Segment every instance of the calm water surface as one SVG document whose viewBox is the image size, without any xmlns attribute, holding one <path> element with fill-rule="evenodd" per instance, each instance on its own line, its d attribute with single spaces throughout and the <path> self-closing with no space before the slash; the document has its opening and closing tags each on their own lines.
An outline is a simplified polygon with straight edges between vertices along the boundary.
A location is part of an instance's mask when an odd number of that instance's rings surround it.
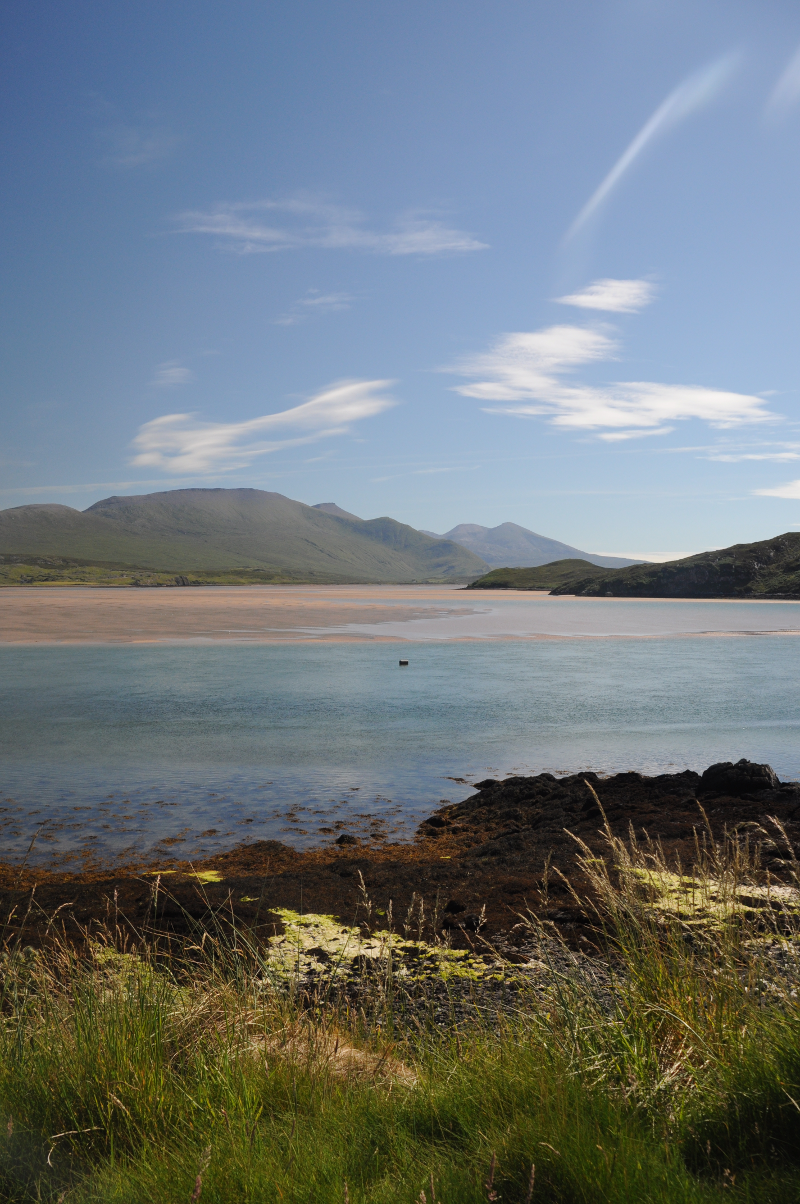
<svg viewBox="0 0 800 1204">
<path fill-rule="evenodd" d="M 277 838 L 302 846 L 332 840 L 339 831 L 367 832 L 377 816 L 386 835 L 406 835 L 442 799 L 461 799 L 469 793 L 467 782 L 514 772 L 702 769 L 712 761 L 742 757 L 770 762 L 784 779 L 800 776 L 800 637 L 788 635 L 456 642 L 192 646 L 0 646 L 0 840 L 6 857 L 21 858 L 41 823 L 33 860 L 90 852 L 110 859 L 133 852 L 198 856 L 246 839 Z M 398 668 L 398 653 L 411 660 L 408 669 Z"/>
</svg>

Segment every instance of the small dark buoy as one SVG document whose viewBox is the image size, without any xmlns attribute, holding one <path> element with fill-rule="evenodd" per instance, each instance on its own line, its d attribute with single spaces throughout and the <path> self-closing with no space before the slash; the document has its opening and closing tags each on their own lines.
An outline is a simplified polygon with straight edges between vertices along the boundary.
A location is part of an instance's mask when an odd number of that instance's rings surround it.
<svg viewBox="0 0 800 1204">
<path fill-rule="evenodd" d="M 408 660 L 400 659 L 399 662 L 399 666 L 408 666 L 409 662 Z"/>
</svg>

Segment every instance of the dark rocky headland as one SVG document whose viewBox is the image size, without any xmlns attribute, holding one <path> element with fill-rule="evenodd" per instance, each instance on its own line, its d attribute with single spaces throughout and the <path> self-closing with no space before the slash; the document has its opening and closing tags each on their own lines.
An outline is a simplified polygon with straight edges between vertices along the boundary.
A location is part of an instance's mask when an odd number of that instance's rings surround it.
<svg viewBox="0 0 800 1204">
<path fill-rule="evenodd" d="M 468 585 L 469 589 L 502 589 L 547 590 L 553 594 L 599 597 L 630 597 L 758 599 L 800 600 L 800 532 L 789 532 L 768 540 L 736 545 L 660 564 L 646 563 L 608 571 L 578 559 L 562 560 L 534 568 L 498 568 Z"/>
</svg>

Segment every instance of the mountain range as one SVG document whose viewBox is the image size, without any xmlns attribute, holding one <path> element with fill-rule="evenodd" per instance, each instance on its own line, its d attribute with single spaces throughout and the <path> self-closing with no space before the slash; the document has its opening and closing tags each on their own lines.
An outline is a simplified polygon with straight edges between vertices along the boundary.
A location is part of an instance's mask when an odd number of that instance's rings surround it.
<svg viewBox="0 0 800 1204">
<path fill-rule="evenodd" d="M 73 582 L 124 585 L 272 582 L 363 583 L 471 582 L 473 588 L 549 589 L 553 593 L 603 597 L 800 598 L 800 532 L 789 532 L 773 539 L 712 551 L 657 565 L 587 554 L 508 522 L 492 529 L 463 523 L 443 536 L 417 530 L 387 517 L 363 520 L 331 502 L 310 506 L 270 491 L 219 488 L 178 490 L 100 500 L 83 512 L 57 503 L 26 505 L 0 511 L 0 584 Z M 489 570 L 489 559 L 501 562 L 502 570 Z"/>
<path fill-rule="evenodd" d="M 537 566 L 557 560 L 578 559 L 609 569 L 638 562 L 583 552 L 509 522 L 493 528 L 463 523 L 444 535 L 418 530 L 387 517 L 364 520 L 329 501 L 310 506 L 276 493 L 252 489 L 212 489 L 180 489 L 136 496 L 106 498 L 81 511 L 60 504 L 35 504 L 0 510 L 0 562 L 17 566 L 10 580 L 47 580 L 48 570 L 64 579 L 65 563 L 155 574 L 219 573 L 257 574 L 258 579 L 330 582 L 426 582 L 477 579 L 493 566 Z M 40 570 L 32 576 L 19 567 L 24 563 Z M 127 571 L 117 583 L 129 583 Z"/>
<path fill-rule="evenodd" d="M 477 555 L 491 567 L 534 567 L 565 559 L 581 559 L 603 568 L 620 568 L 641 562 L 631 559 L 595 555 L 538 534 L 512 522 L 506 522 L 492 528 L 488 528 L 477 524 L 459 524 L 442 536 L 428 530 L 423 532 L 433 538 L 451 540 Z"/>
<path fill-rule="evenodd" d="M 309 506 L 276 493 L 252 489 L 181 489 L 143 495 L 107 498 L 82 511 L 58 504 L 33 504 L 0 511 L 0 553 L 5 561 L 40 563 L 45 558 L 177 574 L 195 571 L 228 570 L 258 571 L 260 580 L 297 580 L 325 583 L 407 582 L 473 580 L 489 567 L 478 556 L 453 541 L 427 535 L 387 517 L 363 521 L 331 503 Z"/>
</svg>

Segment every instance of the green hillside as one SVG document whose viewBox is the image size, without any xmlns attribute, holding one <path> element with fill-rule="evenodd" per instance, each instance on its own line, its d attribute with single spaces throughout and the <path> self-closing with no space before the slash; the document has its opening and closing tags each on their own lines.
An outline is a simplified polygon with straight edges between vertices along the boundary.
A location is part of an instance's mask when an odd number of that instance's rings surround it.
<svg viewBox="0 0 800 1204">
<path fill-rule="evenodd" d="M 481 559 L 450 540 L 434 539 L 388 517 L 365 521 L 296 502 L 279 494 L 251 489 L 184 489 L 138 496 L 106 498 L 82 512 L 63 505 L 29 505 L 0 511 L 0 554 L 32 564 L 43 557 L 120 568 L 133 566 L 159 573 L 258 571 L 274 578 L 325 583 L 468 580 L 483 573 L 487 567 Z"/>
<path fill-rule="evenodd" d="M 592 575 L 604 577 L 608 571 L 582 559 L 566 558 L 536 567 L 526 568 L 501 568 L 495 569 L 467 586 L 468 589 L 494 589 L 539 590 L 552 591 L 559 586 L 578 581 L 582 582 Z"/>
<path fill-rule="evenodd" d="M 553 589 L 553 594 L 572 594 L 584 596 L 704 598 L 800 598 L 800 532 L 789 532 L 769 540 L 746 544 L 742 544 L 661 564 L 643 564 L 590 576 L 586 575 L 578 581 L 566 582 Z"/>
</svg>

